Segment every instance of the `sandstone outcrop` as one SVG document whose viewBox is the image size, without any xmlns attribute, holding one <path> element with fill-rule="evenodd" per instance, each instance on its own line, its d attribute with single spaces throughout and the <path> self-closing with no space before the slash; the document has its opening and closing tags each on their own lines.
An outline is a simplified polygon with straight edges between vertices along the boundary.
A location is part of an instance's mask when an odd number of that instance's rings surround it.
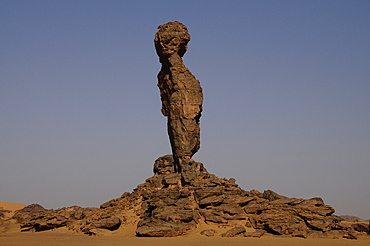
<svg viewBox="0 0 370 246">
<path fill-rule="evenodd" d="M 6 214 L 11 213 L 11 210 L 7 210 L 2 208 L 4 207 L 0 207 L 0 219 L 6 218 Z"/>
<path fill-rule="evenodd" d="M 207 230 L 202 230 L 200 233 L 200 234 L 208 237 L 212 237 L 216 235 L 216 230 L 212 229 L 205 229 Z"/>
<path fill-rule="evenodd" d="M 149 178 L 130 193 L 126 192 L 119 198 L 113 199 L 103 204 L 98 208 L 83 208 L 76 206 L 53 210 L 47 210 L 38 205 L 30 205 L 16 212 L 13 218 L 17 219 L 23 229 L 39 231 L 65 226 L 69 229 L 91 235 L 102 235 L 118 229 L 124 230 L 129 226 L 136 226 L 136 236 L 161 237 L 168 237 L 185 235 L 196 229 L 200 223 L 211 226 L 218 225 L 223 228 L 230 228 L 223 233 L 218 233 L 212 229 L 203 230 L 201 235 L 230 237 L 234 236 L 257 237 L 264 235 L 288 235 L 296 237 L 310 237 L 349 238 L 353 239 L 370 233 L 366 223 L 345 224 L 339 217 L 333 215 L 334 209 L 324 203 L 321 198 L 302 199 L 285 197 L 269 190 L 262 192 L 254 190 L 246 191 L 237 186 L 234 179 L 219 178 L 207 171 L 201 163 L 190 160 L 182 174 L 174 172 L 174 161 L 171 154 L 157 159 L 154 164 L 154 176 Z M 247 227 L 254 231 L 245 231 Z"/>
<path fill-rule="evenodd" d="M 356 216 L 348 215 L 342 215 L 340 216 L 339 216 L 342 220 L 346 221 L 357 222 L 366 222 L 366 220 L 364 220 Z M 370 221 L 369 219 L 368 221 Z"/>
<path fill-rule="evenodd" d="M 168 130 L 173 154 L 160 157 L 154 162 L 153 175 L 131 192 L 124 192 L 122 196 L 104 203 L 98 208 L 83 208 L 76 206 L 52 210 L 45 209 L 39 205 L 34 204 L 17 211 L 13 217 L 18 221 L 23 229 L 36 231 L 47 230 L 64 226 L 74 231 L 92 235 L 103 235 L 116 230 L 125 230 L 134 227 L 136 236 L 157 237 L 169 237 L 185 235 L 195 230 L 200 224 L 204 227 L 200 234 L 207 236 L 240 237 L 260 237 L 264 235 L 288 235 L 296 237 L 320 237 L 356 239 L 369 233 L 369 228 L 364 224 L 349 224 L 342 222 L 340 217 L 335 216 L 333 207 L 324 204 L 322 198 L 302 199 L 285 197 L 270 190 L 260 192 L 256 190 L 246 191 L 237 186 L 235 179 L 220 178 L 208 172 L 202 163 L 194 161 L 192 157 L 199 148 L 200 139 L 199 120 L 202 109 L 202 90 L 198 81 L 184 65 L 181 58 L 185 53 L 190 36 L 185 26 L 178 22 L 170 22 L 159 27 L 155 37 L 155 46 L 163 67 L 158 75 L 158 85 L 160 89 L 162 102 L 162 113 L 168 117 Z M 213 229 L 220 228 L 220 232 Z"/>
<path fill-rule="evenodd" d="M 220 235 L 223 237 L 234 237 L 247 231 L 246 230 L 243 226 L 237 226 L 239 227 L 235 227 Z"/>
<path fill-rule="evenodd" d="M 33 204 L 17 211 L 13 217 L 15 219 L 20 223 L 23 230 L 42 231 L 67 226 L 70 230 L 80 231 L 87 234 L 90 234 L 90 230 L 100 228 L 98 229 L 117 230 L 121 224 L 121 219 L 110 214 L 106 211 L 96 208 L 84 208 L 77 206 L 70 207 L 53 210 L 48 210 L 37 204 Z"/>
<path fill-rule="evenodd" d="M 190 36 L 188 32 L 187 27 L 179 22 L 176 21 L 165 24 L 159 26 L 154 40 L 156 51 L 160 59 L 162 66 L 161 70 L 158 75 L 158 86 L 160 90 L 162 105 L 161 113 L 168 118 L 168 132 L 175 163 L 175 171 L 180 173 L 183 167 L 200 148 L 200 125 L 199 121 L 201 116 L 203 97 L 202 90 L 200 83 L 184 65 L 182 58 L 187 49 L 187 44 L 190 40 Z"/>
</svg>

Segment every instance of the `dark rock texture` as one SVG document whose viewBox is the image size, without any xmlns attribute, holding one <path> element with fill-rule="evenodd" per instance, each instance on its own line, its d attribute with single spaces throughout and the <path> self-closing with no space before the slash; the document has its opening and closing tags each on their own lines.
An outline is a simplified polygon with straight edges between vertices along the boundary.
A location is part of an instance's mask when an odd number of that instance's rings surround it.
<svg viewBox="0 0 370 246">
<path fill-rule="evenodd" d="M 84 208 L 77 206 L 70 207 L 53 210 L 47 210 L 36 204 L 32 204 L 16 212 L 12 218 L 15 219 L 20 223 L 23 230 L 41 231 L 53 229 L 66 226 L 71 230 L 80 231 L 87 234 L 90 234 L 90 230 L 98 228 L 100 229 L 115 230 L 119 228 L 121 224 L 121 219 L 116 217 L 108 212 L 97 208 Z"/>
<path fill-rule="evenodd" d="M 358 217 L 350 215 L 340 215 L 342 216 L 338 216 L 343 220 L 345 221 L 358 222 L 364 222 L 366 221 Z"/>
<path fill-rule="evenodd" d="M 333 215 L 335 209 L 325 204 L 321 198 L 303 199 L 285 197 L 269 190 L 262 193 L 255 190 L 245 191 L 236 185 L 234 179 L 219 178 L 207 171 L 201 163 L 190 160 L 180 174 L 173 171 L 174 161 L 170 154 L 156 159 L 154 166 L 154 175 L 138 186 L 132 193 L 126 192 L 119 198 L 113 199 L 103 204 L 98 208 L 83 208 L 76 206 L 53 210 L 47 210 L 38 205 L 31 205 L 17 211 L 13 217 L 17 219 L 23 229 L 39 231 L 65 226 L 69 229 L 91 235 L 103 235 L 118 229 L 124 230 L 128 226 L 136 226 L 136 236 L 163 237 L 168 237 L 185 235 L 197 228 L 199 224 L 205 224 L 211 226 L 217 225 L 221 228 L 229 228 L 225 233 L 218 233 L 212 229 L 206 229 L 200 234 L 208 236 L 220 235 L 226 237 L 238 236 L 253 237 L 259 237 L 270 234 L 279 235 L 288 235 L 296 237 L 329 238 L 346 238 L 353 239 L 368 234 L 368 223 L 346 224 L 338 217 Z M 255 231 L 246 231 L 245 227 Z"/>
<path fill-rule="evenodd" d="M 223 237 L 235 237 L 235 236 L 243 233 L 247 231 L 246 230 L 244 227 L 241 226 L 235 227 L 220 235 Z"/>
<path fill-rule="evenodd" d="M 201 116 L 203 98 L 202 89 L 199 82 L 185 66 L 181 58 L 185 53 L 187 49 L 187 44 L 190 40 L 190 36 L 188 32 L 187 27 L 179 22 L 176 21 L 165 24 L 159 26 L 154 40 L 156 51 L 160 59 L 162 66 L 161 70 L 158 75 L 158 85 L 160 92 L 162 103 L 162 114 L 168 118 L 168 132 L 175 162 L 175 171 L 180 173 L 189 160 L 200 148 L 200 125 L 199 121 Z"/>
<path fill-rule="evenodd" d="M 11 213 L 11 210 L 6 210 L 2 208 L 4 207 L 0 207 L 0 219 L 1 219 L 5 218 L 7 213 Z"/>
<path fill-rule="evenodd" d="M 202 230 L 200 233 L 200 234 L 208 237 L 212 237 L 216 235 L 216 231 L 213 229 L 205 229 L 207 230 Z"/>
</svg>

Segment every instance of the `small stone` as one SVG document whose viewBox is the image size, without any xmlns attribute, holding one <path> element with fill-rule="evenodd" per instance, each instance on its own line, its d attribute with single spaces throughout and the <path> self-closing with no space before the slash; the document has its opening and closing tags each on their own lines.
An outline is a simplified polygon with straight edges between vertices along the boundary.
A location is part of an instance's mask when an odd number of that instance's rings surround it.
<svg viewBox="0 0 370 246">
<path fill-rule="evenodd" d="M 347 233 L 343 235 L 343 238 L 350 239 L 358 240 L 357 239 L 357 237 L 352 233 Z"/>
<path fill-rule="evenodd" d="M 95 229 L 90 229 L 88 233 L 86 233 L 90 235 L 101 236 L 105 235 L 110 234 L 113 232 L 111 231 L 106 229 L 98 228 L 93 228 Z"/>
<path fill-rule="evenodd" d="M 220 235 L 223 237 L 233 237 L 242 233 L 246 232 L 246 229 L 244 227 L 240 226 L 239 227 L 235 227 Z"/>
<path fill-rule="evenodd" d="M 210 237 L 215 236 L 216 232 L 214 229 L 208 229 L 201 231 L 200 234 L 205 236 Z"/>
<path fill-rule="evenodd" d="M 245 237 L 252 237 L 259 238 L 261 237 L 266 233 L 262 232 L 244 232 L 243 235 Z"/>
</svg>

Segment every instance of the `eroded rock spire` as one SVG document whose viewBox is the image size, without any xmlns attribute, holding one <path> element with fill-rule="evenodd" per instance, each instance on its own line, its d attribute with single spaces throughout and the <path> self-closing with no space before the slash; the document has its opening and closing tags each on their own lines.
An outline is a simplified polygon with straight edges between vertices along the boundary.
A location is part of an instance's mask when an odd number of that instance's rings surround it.
<svg viewBox="0 0 370 246">
<path fill-rule="evenodd" d="M 256 190 L 246 191 L 237 186 L 234 179 L 220 178 L 208 172 L 201 163 L 195 161 L 190 158 L 199 148 L 199 119 L 202 107 L 202 91 L 199 83 L 183 64 L 181 58 L 186 50 L 186 45 L 190 38 L 185 26 L 177 21 L 159 26 L 155 41 L 157 51 L 162 63 L 162 69 L 158 76 L 163 106 L 163 114 L 168 117 L 168 125 L 173 154 L 160 157 L 154 163 L 154 175 L 146 180 L 131 192 L 124 192 L 121 197 L 113 199 L 103 204 L 98 208 L 83 208 L 76 206 L 53 210 L 47 210 L 40 206 L 34 204 L 17 211 L 12 218 L 17 220 L 23 230 L 41 231 L 61 227 L 91 235 L 108 235 L 119 228 L 126 233 L 131 233 L 133 225 L 138 225 L 135 232 L 137 236 L 168 237 L 185 235 L 203 227 L 200 235 L 230 237 L 236 236 L 253 237 L 260 237 L 264 235 L 289 235 L 294 237 L 315 238 L 323 237 L 356 239 L 360 237 L 367 238 L 370 233 L 367 222 L 359 222 L 355 224 L 343 223 L 340 218 L 334 215 L 334 208 L 325 204 L 321 198 L 301 199 L 284 197 L 268 189 L 262 193 Z M 2 224 L 8 226 L 8 219 L 4 223 L 0 215 L 0 233 Z"/>
<path fill-rule="evenodd" d="M 200 148 L 200 119 L 201 115 L 203 98 L 202 89 L 200 83 L 185 66 L 181 58 L 185 53 L 187 49 L 187 43 L 191 40 L 186 26 L 179 22 L 175 21 L 164 24 L 159 26 L 154 40 L 156 51 L 160 59 L 162 65 L 161 70 L 158 75 L 158 86 L 160 90 L 162 105 L 161 113 L 168 118 L 168 130 L 175 166 L 175 172 L 181 173 L 183 167 Z"/>
</svg>

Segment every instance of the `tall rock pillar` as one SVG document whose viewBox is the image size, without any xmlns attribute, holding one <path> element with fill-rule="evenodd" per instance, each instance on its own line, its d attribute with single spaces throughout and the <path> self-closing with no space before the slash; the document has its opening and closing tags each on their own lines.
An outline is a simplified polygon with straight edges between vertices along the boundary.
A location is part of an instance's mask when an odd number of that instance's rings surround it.
<svg viewBox="0 0 370 246">
<path fill-rule="evenodd" d="M 191 40 L 186 26 L 179 22 L 175 21 L 164 24 L 159 26 L 154 40 L 156 51 L 162 65 L 161 70 L 158 75 L 158 86 L 160 90 L 162 105 L 161 111 L 168 120 L 168 132 L 175 164 L 174 171 L 180 173 L 185 165 L 200 148 L 200 120 L 202 109 L 203 95 L 200 83 L 184 65 L 182 58 L 187 49 L 187 43 Z"/>
</svg>

